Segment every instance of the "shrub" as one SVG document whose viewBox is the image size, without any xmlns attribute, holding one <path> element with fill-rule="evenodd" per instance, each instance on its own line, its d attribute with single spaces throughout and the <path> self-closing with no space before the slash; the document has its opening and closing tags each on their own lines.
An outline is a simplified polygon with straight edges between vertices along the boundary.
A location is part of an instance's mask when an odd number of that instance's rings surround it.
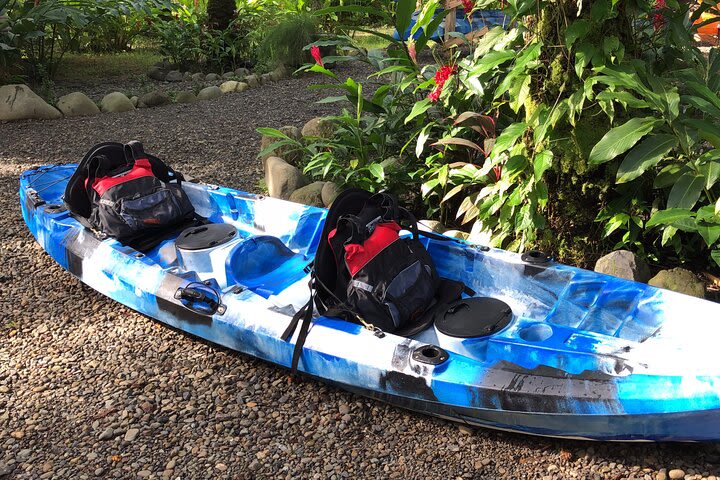
<svg viewBox="0 0 720 480">
<path fill-rule="evenodd" d="M 318 19 L 313 13 L 298 11 L 300 12 L 287 12 L 280 15 L 276 22 L 270 23 L 261 28 L 261 38 L 257 54 L 259 61 L 271 67 L 280 64 L 296 67 L 301 65 L 309 60 L 309 54 L 302 48 L 317 39 L 318 29 L 317 30 Z"/>
</svg>

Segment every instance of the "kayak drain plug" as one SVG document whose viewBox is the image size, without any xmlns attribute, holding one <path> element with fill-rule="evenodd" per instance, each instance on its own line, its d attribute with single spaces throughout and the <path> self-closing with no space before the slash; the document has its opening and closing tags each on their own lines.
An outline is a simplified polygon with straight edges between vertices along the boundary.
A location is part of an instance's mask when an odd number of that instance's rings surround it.
<svg viewBox="0 0 720 480">
<path fill-rule="evenodd" d="M 415 349 L 412 354 L 412 359 L 418 362 L 433 365 L 438 365 L 446 361 L 449 357 L 448 353 L 443 349 L 434 345 L 423 345 Z"/>
</svg>

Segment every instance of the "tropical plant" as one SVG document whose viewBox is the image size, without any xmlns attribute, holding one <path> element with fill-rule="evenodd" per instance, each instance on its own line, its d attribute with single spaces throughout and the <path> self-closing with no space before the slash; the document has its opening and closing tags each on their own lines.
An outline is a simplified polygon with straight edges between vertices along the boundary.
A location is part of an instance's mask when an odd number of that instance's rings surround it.
<svg viewBox="0 0 720 480">
<path fill-rule="evenodd" d="M 294 67 L 298 67 L 309 60 L 308 52 L 302 48 L 317 39 L 318 29 L 318 19 L 314 14 L 303 11 L 291 11 L 279 15 L 276 20 L 263 26 L 257 54 L 257 58 L 269 67 L 281 64 Z"/>
</svg>

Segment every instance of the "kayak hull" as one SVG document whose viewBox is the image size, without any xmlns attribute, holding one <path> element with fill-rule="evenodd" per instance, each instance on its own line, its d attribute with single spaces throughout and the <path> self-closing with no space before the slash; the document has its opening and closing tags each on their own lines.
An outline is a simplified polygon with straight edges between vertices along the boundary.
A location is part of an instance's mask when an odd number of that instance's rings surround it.
<svg viewBox="0 0 720 480">
<path fill-rule="evenodd" d="M 662 332 L 674 332 L 673 311 L 694 311 L 703 318 L 720 312 L 715 304 L 557 264 L 529 265 L 507 251 L 480 248 L 460 242 L 426 241 L 441 273 L 509 301 L 517 314 L 510 328 L 486 338 L 441 345 L 449 358 L 438 364 L 418 360 L 417 353 L 441 340 L 430 330 L 408 339 L 388 334 L 381 337 L 358 325 L 327 317 L 315 318 L 301 356 L 299 370 L 353 392 L 411 410 L 472 425 L 554 437 L 630 441 L 703 441 L 720 439 L 720 378 L 711 356 L 695 350 L 709 346 L 708 342 L 668 351 L 673 340 L 687 342 L 679 332 L 667 339 Z M 99 292 L 139 312 L 178 329 L 217 344 L 288 368 L 296 339 L 284 341 L 280 338 L 293 313 L 307 298 L 307 276 L 301 266 L 309 264 L 319 241 L 325 210 L 203 184 L 188 184 L 184 187 L 199 213 L 214 222 L 234 224 L 240 233 L 239 245 L 269 237 L 281 240 L 293 253 L 284 264 L 272 265 L 272 270 L 251 278 L 239 263 L 233 263 L 235 285 L 217 285 L 227 312 L 208 316 L 189 310 L 174 297 L 177 290 L 199 280 L 197 273 L 180 270 L 172 239 L 149 252 L 140 253 L 111 239 L 100 239 L 84 228 L 59 205 L 64 182 L 74 166 L 54 166 L 27 172 L 21 178 L 20 196 L 23 216 L 35 239 L 58 264 Z M 579 305 L 578 288 L 586 297 L 590 288 L 601 288 L 608 298 L 598 293 L 587 315 L 599 304 L 599 317 L 569 322 L 568 295 Z M 613 336 L 607 334 L 613 300 L 630 298 L 628 291 L 640 298 L 634 306 L 620 305 L 635 316 Z M 490 276 L 494 283 L 523 281 L 524 290 L 496 289 L 481 275 L 497 261 L 503 271 Z M 680 356 L 674 364 L 662 359 L 659 351 Z M 552 331 L 549 337 L 538 336 L 539 324 Z M 650 304 L 656 317 L 643 318 Z M 568 282 L 555 290 L 558 279 Z"/>
</svg>

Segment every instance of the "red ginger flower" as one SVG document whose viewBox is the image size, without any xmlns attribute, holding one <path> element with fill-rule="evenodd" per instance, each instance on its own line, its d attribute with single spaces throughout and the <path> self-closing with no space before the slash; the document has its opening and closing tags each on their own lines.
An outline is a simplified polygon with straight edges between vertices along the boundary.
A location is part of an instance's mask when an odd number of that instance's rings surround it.
<svg viewBox="0 0 720 480">
<path fill-rule="evenodd" d="M 473 0 L 461 0 L 465 14 L 465 15 L 469 17 L 471 15 L 475 5 Z"/>
<path fill-rule="evenodd" d="M 414 39 L 412 39 L 412 38 L 408 40 L 407 45 L 408 53 L 412 61 L 416 64 L 417 64 L 416 53 L 416 47 Z"/>
<path fill-rule="evenodd" d="M 657 12 L 653 16 L 653 26 L 655 31 L 661 30 L 665 24 L 665 18 L 663 14 L 658 11 L 662 10 L 662 9 L 666 8 L 666 0 L 655 0 L 655 8 Z"/>
<path fill-rule="evenodd" d="M 321 54 L 320 49 L 317 45 L 313 45 L 310 49 L 310 52 L 312 56 L 317 64 L 324 68 L 324 66 Z"/>
<path fill-rule="evenodd" d="M 444 85 L 449 77 L 453 74 L 457 72 L 457 66 L 444 65 L 439 69 L 437 71 L 434 78 L 436 86 L 433 90 L 428 96 L 428 99 L 432 102 L 436 102 L 438 101 Z"/>
</svg>

